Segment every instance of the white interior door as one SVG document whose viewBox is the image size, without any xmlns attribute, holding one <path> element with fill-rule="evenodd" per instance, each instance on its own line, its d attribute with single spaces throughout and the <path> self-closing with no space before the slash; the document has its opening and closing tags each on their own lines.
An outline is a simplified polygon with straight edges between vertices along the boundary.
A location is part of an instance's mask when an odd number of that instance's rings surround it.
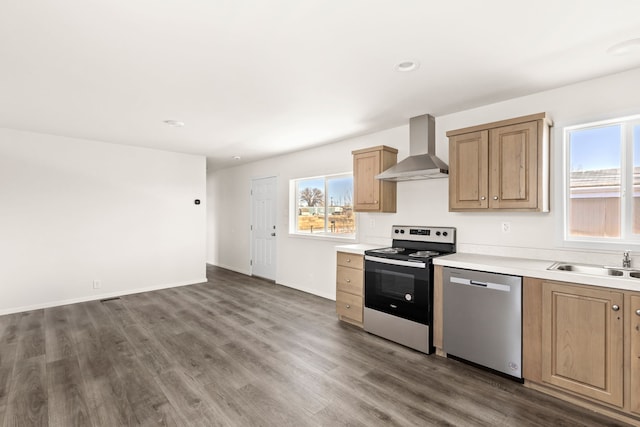
<svg viewBox="0 0 640 427">
<path fill-rule="evenodd" d="M 267 178 L 257 179 L 252 180 L 251 199 L 252 197 L 252 222 L 251 226 L 252 234 L 252 258 L 251 267 L 252 275 L 258 276 L 275 281 L 276 275 L 276 238 L 277 234 L 276 225 L 276 193 L 277 181 L 276 177 L 271 177 Z"/>
</svg>

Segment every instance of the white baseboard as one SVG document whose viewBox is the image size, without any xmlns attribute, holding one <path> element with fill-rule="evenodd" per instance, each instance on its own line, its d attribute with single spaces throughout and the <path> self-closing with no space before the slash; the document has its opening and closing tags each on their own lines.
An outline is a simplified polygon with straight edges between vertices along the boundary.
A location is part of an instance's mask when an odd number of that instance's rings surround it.
<svg viewBox="0 0 640 427">
<path fill-rule="evenodd" d="M 179 282 L 167 284 L 156 285 L 147 287 L 101 294 L 63 300 L 54 301 L 27 306 L 3 309 L 0 310 L 0 315 L 4 315 L 53 307 L 84 302 L 98 300 L 151 291 L 184 286 L 207 282 L 207 277 L 193 280 Z"/>
</svg>

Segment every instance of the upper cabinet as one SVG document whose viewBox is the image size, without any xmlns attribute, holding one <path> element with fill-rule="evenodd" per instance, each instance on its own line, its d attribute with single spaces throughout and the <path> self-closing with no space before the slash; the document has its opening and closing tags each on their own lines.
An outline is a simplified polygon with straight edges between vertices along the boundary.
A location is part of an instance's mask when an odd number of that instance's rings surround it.
<svg viewBox="0 0 640 427">
<path fill-rule="evenodd" d="M 396 182 L 388 181 L 380 181 L 374 177 L 397 163 L 397 154 L 398 150 L 387 146 L 378 146 L 365 149 L 357 150 L 353 151 L 354 195 L 354 208 L 356 212 L 396 212 Z"/>
<path fill-rule="evenodd" d="M 549 212 L 549 128 L 551 124 L 545 113 L 541 113 L 447 132 L 449 140 L 449 211 L 481 211 L 500 210 Z"/>
</svg>

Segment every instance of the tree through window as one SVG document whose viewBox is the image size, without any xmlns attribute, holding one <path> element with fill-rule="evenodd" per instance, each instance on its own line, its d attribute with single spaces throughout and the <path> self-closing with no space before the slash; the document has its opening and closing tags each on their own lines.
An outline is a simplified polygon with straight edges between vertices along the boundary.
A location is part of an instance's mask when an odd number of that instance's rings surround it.
<svg viewBox="0 0 640 427">
<path fill-rule="evenodd" d="M 294 180 L 295 196 L 295 224 L 292 231 L 299 234 L 322 235 L 334 235 L 339 237 L 350 238 L 355 237 L 356 225 L 356 220 L 353 208 L 353 175 L 336 175 Z"/>
</svg>

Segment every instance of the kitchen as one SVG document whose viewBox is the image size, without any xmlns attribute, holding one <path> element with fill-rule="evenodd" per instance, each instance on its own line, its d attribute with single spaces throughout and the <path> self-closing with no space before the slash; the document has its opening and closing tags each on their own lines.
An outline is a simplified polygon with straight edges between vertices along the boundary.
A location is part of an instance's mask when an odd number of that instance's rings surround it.
<svg viewBox="0 0 640 427">
<path fill-rule="evenodd" d="M 26 230 L 22 236 L 3 230 L 5 259 L 20 261 L 20 269 L 10 265 L 0 272 L 3 283 L 3 314 L 42 308 L 48 304 L 78 302 L 164 287 L 186 285 L 206 280 L 202 266 L 206 263 L 244 274 L 253 274 L 250 182 L 263 177 L 276 177 L 275 261 L 273 282 L 330 300 L 336 300 L 336 246 L 358 242 L 379 247 L 390 246 L 392 226 L 400 224 L 452 227 L 456 229 L 457 253 L 620 266 L 624 249 L 631 249 L 631 266 L 640 266 L 639 246 L 587 249 L 568 246 L 563 241 L 562 189 L 561 185 L 563 127 L 638 114 L 640 69 L 636 65 L 565 79 L 562 84 L 528 91 L 506 90 L 494 98 L 481 90 L 470 95 L 473 88 L 489 83 L 470 80 L 457 94 L 470 104 L 444 105 L 440 111 L 431 111 L 424 96 L 410 93 L 422 74 L 393 74 L 400 81 L 381 92 L 387 99 L 397 90 L 413 101 L 401 112 L 394 112 L 392 118 L 363 132 L 360 127 L 339 137 L 328 132 L 321 140 L 329 143 L 282 154 L 272 152 L 267 158 L 252 160 L 243 153 L 228 153 L 229 147 L 218 149 L 227 160 L 223 167 L 211 159 L 205 172 L 204 154 L 180 154 L 134 148 L 111 144 L 97 155 L 87 155 L 79 145 L 97 147 L 111 139 L 84 131 L 81 142 L 45 135 L 63 133 L 55 122 L 32 131 L 2 130 L 3 142 L 10 139 L 8 152 L 18 151 L 17 145 L 43 154 L 37 161 L 2 169 L 12 186 L 4 188 L 15 204 L 30 208 L 10 214 L 23 219 L 13 229 Z M 352 240 L 306 237 L 287 232 L 291 229 L 291 180 L 352 172 L 352 151 L 385 145 L 398 150 L 398 160 L 409 156 L 409 117 L 435 112 L 436 154 L 450 164 L 447 131 L 544 112 L 554 121 L 550 131 L 550 212 L 450 212 L 449 207 L 449 179 L 401 182 L 397 187 L 397 209 L 395 213 L 358 213 L 356 238 Z M 111 217 L 92 211 L 104 197 L 95 197 L 90 187 L 71 192 L 96 170 L 106 178 L 98 195 L 108 195 L 119 207 L 134 208 L 135 215 L 119 215 L 120 210 L 105 206 Z M 62 171 L 70 171 L 79 164 L 91 165 L 76 180 L 58 172 L 60 191 L 38 185 L 47 182 L 42 166 L 58 155 Z M 189 204 L 189 214 L 154 204 L 158 187 Z M 134 166 L 117 176 L 118 160 L 103 168 L 105 159 L 127 158 Z M 140 183 L 141 192 L 133 184 L 123 198 L 109 186 L 114 182 L 125 188 L 128 182 Z M 304 126 L 316 110 L 300 109 L 307 114 L 286 116 Z M 74 223 L 86 224 L 91 214 L 98 220 L 68 238 L 69 230 L 76 231 Z M 341 97 L 321 99 L 343 114 Z M 169 132 L 189 132 L 189 119 L 183 126 L 167 123 Z M 384 115 L 386 106 L 379 111 L 369 111 L 356 121 L 367 123 L 373 115 Z M 609 57 L 602 54 L 582 64 L 604 63 Z M 139 181 L 139 170 L 155 172 L 148 181 Z M 3 127 L 20 129 L 23 121 L 3 122 Z M 108 120 L 122 125 L 117 131 L 135 125 L 129 121 Z M 72 239 L 85 245 L 73 250 L 65 244 Z M 51 212 L 56 203 L 64 203 L 73 208 Z M 29 268 L 35 258 L 43 261 L 42 269 Z M 140 85 L 150 73 L 139 73 L 134 80 Z M 331 128 L 341 121 L 321 122 L 320 128 Z M 164 134 L 142 138 L 167 142 Z M 142 222 L 153 223 L 153 229 L 139 230 Z M 82 122 L 89 120 L 88 114 L 66 122 Z M 144 268 L 132 265 L 131 260 L 144 260 Z M 74 263 L 68 268 L 59 267 L 73 256 Z M 100 119 L 95 127 L 113 130 Z M 423 58 L 417 73 L 428 71 Z M 241 129 L 247 122 L 227 120 Z M 67 89 L 51 99 L 66 99 Z M 437 93 L 439 99 L 447 98 L 447 89 Z M 35 249 L 20 241 L 38 242 Z M 115 256 L 114 246 L 125 254 L 121 257 Z M 251 154 L 250 142 L 241 147 Z M 519 80 L 535 80 L 534 73 Z M 138 246 L 135 236 L 148 242 Z M 638 36 L 631 30 L 626 32 L 629 38 Z M 264 90 L 274 99 L 280 94 Z M 29 175 L 38 176 L 37 183 L 29 180 Z M 185 146 L 184 151 L 195 151 L 194 146 Z M 133 226 L 130 216 L 141 220 Z M 167 236 L 158 232 L 169 229 L 171 233 Z M 263 141 L 252 145 L 271 146 Z M 56 108 L 42 108 L 47 114 Z M 129 68 L 130 73 L 140 72 L 134 67 Z M 109 268 L 99 269 L 109 260 Z M 9 99 L 22 99 L 20 93 Z M 165 68 L 173 69 L 169 59 Z M 298 136 L 293 128 L 291 140 Z M 38 138 L 38 144 L 26 145 Z M 107 224 L 115 217 L 116 225 Z M 24 105 L 41 105 L 25 101 Z"/>
<path fill-rule="evenodd" d="M 636 70 L 576 84 L 467 111 L 436 118 L 436 154 L 447 163 L 449 151 L 447 131 L 544 111 L 553 122 L 550 132 L 550 212 L 449 212 L 449 179 L 422 180 L 397 182 L 397 213 L 359 213 L 358 243 L 364 243 L 369 248 L 390 246 L 392 226 L 401 224 L 456 227 L 458 253 L 506 257 L 540 260 L 537 276 L 550 278 L 546 269 L 555 261 L 617 266 L 622 267 L 624 247 L 606 250 L 572 248 L 563 245 L 561 180 L 563 127 L 604 118 L 622 117 L 633 113 L 634 101 L 627 95 L 630 83 L 640 76 Z M 281 204 L 278 229 L 289 228 L 287 212 L 289 197 L 286 182 L 292 178 L 342 172 L 351 168 L 352 151 L 384 145 L 398 148 L 398 161 L 409 155 L 409 125 L 317 148 L 303 153 L 294 153 L 282 159 L 273 159 L 218 172 L 208 177 L 215 198 L 215 182 L 220 178 L 227 182 L 240 182 L 266 173 L 273 164 L 286 162 L 290 167 L 289 173 L 281 172 L 278 176 L 283 182 L 278 198 Z M 279 264 L 277 282 L 331 299 L 335 298 L 335 243 L 290 235 L 279 240 Z M 465 263 L 464 259 L 453 266 L 491 271 L 492 261 Z M 219 253 L 219 262 L 242 272 L 242 266 L 233 263 L 233 254 Z M 584 103 L 583 93 L 602 94 L 598 103 Z M 522 275 L 515 266 L 505 271 L 497 267 L 499 263 L 494 260 L 496 271 Z M 631 251 L 631 266 L 638 266 L 638 252 Z M 586 277 L 590 284 L 604 283 L 598 277 Z M 312 166 L 303 162 L 307 156 L 315 158 Z M 556 271 L 553 280 L 561 280 L 561 276 Z M 633 289 L 634 284 L 625 283 L 626 289 Z M 320 164 L 324 154 L 328 163 Z M 341 149 L 344 158 L 336 159 Z M 317 268 L 319 263 L 332 268 Z M 305 164 L 304 171 L 295 165 Z M 336 161 L 343 161 L 343 166 L 336 165 Z M 239 198 L 233 203 L 244 203 Z M 608 113 L 602 118 L 602 109 Z"/>
</svg>

